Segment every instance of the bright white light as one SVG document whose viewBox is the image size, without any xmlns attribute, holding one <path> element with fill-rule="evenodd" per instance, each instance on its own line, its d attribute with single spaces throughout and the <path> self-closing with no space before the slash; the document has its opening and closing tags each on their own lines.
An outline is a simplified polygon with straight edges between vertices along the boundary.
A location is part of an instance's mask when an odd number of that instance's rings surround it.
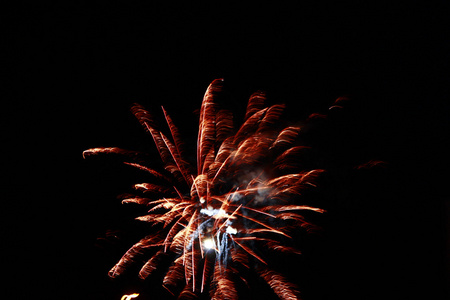
<svg viewBox="0 0 450 300">
<path fill-rule="evenodd" d="M 230 216 L 222 209 L 213 209 L 209 207 L 207 208 L 209 209 L 202 209 L 201 208 L 200 213 L 205 214 L 209 216 L 213 216 L 215 218 L 219 218 L 226 217 Z"/>
<path fill-rule="evenodd" d="M 237 233 L 237 229 L 230 226 L 227 226 L 226 231 L 226 233 L 230 234 L 234 234 L 233 235 Z"/>
<path fill-rule="evenodd" d="M 215 245 L 213 239 L 209 238 L 205 238 L 204 240 L 203 238 L 203 247 L 208 250 L 214 248 Z"/>
<path fill-rule="evenodd" d="M 202 196 L 200 199 L 200 203 L 203 203 L 201 204 L 205 203 L 205 200 Z"/>
</svg>

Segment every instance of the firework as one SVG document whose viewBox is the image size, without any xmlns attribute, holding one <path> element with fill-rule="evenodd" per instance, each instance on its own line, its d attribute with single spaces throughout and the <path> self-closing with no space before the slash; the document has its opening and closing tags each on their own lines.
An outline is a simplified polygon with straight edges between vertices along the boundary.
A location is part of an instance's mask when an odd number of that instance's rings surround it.
<svg viewBox="0 0 450 300">
<path fill-rule="evenodd" d="M 132 112 L 152 137 L 161 158 L 165 170 L 158 171 L 150 168 L 140 161 L 131 160 L 136 157 L 134 152 L 118 148 L 95 148 L 84 151 L 83 156 L 105 153 L 114 153 L 129 158 L 125 163 L 146 172 L 154 178 L 152 182 L 138 183 L 133 186 L 140 194 L 123 199 L 122 203 L 136 203 L 148 207 L 148 213 L 136 219 L 154 225 L 153 233 L 143 238 L 128 250 L 108 274 L 112 277 L 117 277 L 130 265 L 136 262 L 136 258 L 148 253 L 152 255 L 140 269 L 139 278 L 146 279 L 157 269 L 165 256 L 174 258 L 161 284 L 173 294 L 180 293 L 181 298 L 191 298 L 208 291 L 212 299 L 237 299 L 237 284 L 248 283 L 244 274 L 251 272 L 258 274 L 280 299 L 298 299 L 298 289 L 282 275 L 272 268 L 263 251 L 279 253 L 300 253 L 298 249 L 285 245 L 282 241 L 289 239 L 292 229 L 312 226 L 303 218 L 304 211 L 320 212 L 324 210 L 301 203 L 301 196 L 304 190 L 315 185 L 315 180 L 324 171 L 319 169 L 297 171 L 293 165 L 305 146 L 299 146 L 295 142 L 301 128 L 296 126 L 278 127 L 284 105 L 265 106 L 265 93 L 257 92 L 250 97 L 242 125 L 235 130 L 232 113 L 219 107 L 215 100 L 223 87 L 223 80 L 217 79 L 210 84 L 204 96 L 200 111 L 197 144 L 196 165 L 192 165 L 186 160 L 184 146 L 177 128 L 167 112 L 163 109 L 170 133 L 170 138 L 158 130 L 150 113 L 137 103 L 132 108 Z"/>
</svg>

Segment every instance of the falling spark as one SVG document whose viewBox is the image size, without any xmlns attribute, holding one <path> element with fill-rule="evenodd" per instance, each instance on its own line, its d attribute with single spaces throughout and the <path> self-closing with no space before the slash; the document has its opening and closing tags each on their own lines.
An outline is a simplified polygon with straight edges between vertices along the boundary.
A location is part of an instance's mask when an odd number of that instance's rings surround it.
<svg viewBox="0 0 450 300">
<path fill-rule="evenodd" d="M 124 156 L 128 160 L 125 164 L 135 167 L 153 177 L 153 183 L 138 183 L 133 186 L 141 194 L 123 198 L 122 203 L 136 203 L 148 207 L 148 213 L 136 219 L 158 226 L 159 230 L 143 238 L 129 249 L 109 272 L 110 277 L 116 277 L 145 253 L 154 253 L 142 267 L 139 273 L 140 279 L 146 279 L 159 267 L 163 257 L 170 254 L 174 259 L 162 281 L 163 287 L 173 294 L 178 286 L 184 286 L 181 296 L 192 296 L 208 290 L 213 299 L 237 299 L 237 281 L 248 282 L 240 275 L 236 275 L 239 268 L 254 270 L 272 289 L 280 299 L 298 299 L 298 289 L 271 266 L 265 251 L 276 253 L 301 253 L 298 249 L 284 245 L 282 241 L 289 239 L 292 228 L 311 227 L 301 212 L 308 211 L 321 213 L 325 210 L 300 203 L 303 191 L 316 185 L 315 180 L 324 171 L 320 169 L 295 171 L 291 164 L 306 147 L 296 145 L 296 140 L 301 128 L 291 126 L 279 129 L 279 123 L 285 105 L 264 106 L 265 94 L 261 92 L 254 93 L 249 100 L 243 124 L 235 131 L 232 112 L 220 108 L 215 100 L 222 90 L 223 81 L 219 78 L 210 84 L 204 96 L 200 111 L 199 129 L 197 139 L 197 160 L 193 166 L 188 162 L 178 129 L 164 108 L 163 113 L 168 125 L 171 139 L 158 129 L 150 113 L 137 103 L 132 108 L 132 112 L 144 128 L 148 131 L 156 145 L 164 167 L 162 171 L 153 170 L 137 159 L 140 154 L 115 147 L 89 149 L 83 152 L 83 157 L 105 153 L 112 153 Z M 124 295 L 121 300 L 134 298 L 139 294 Z"/>
<path fill-rule="evenodd" d="M 122 300 L 129 300 L 135 298 L 139 296 L 139 293 L 132 293 L 134 294 L 127 295 L 123 295 L 121 299 Z"/>
</svg>

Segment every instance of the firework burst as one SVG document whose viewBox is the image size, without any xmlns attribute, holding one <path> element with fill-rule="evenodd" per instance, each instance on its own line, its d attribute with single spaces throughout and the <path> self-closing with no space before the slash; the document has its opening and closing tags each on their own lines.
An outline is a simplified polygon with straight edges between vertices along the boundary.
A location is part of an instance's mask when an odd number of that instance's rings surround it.
<svg viewBox="0 0 450 300">
<path fill-rule="evenodd" d="M 324 171 L 319 169 L 297 171 L 294 163 L 304 148 L 295 144 L 301 127 L 291 126 L 279 129 L 278 125 L 285 105 L 264 106 L 265 94 L 257 91 L 250 97 L 243 123 L 235 131 L 231 112 L 220 108 L 215 100 L 224 86 L 221 79 L 212 81 L 207 90 L 201 106 L 197 144 L 196 166 L 191 165 L 185 158 L 186 154 L 177 127 L 164 109 L 162 110 L 170 130 L 170 138 L 158 130 L 152 117 L 141 105 L 135 104 L 132 108 L 132 112 L 154 140 L 165 169 L 158 171 L 150 168 L 140 161 L 126 161 L 125 163 L 146 172 L 155 179 L 150 183 L 138 183 L 133 186 L 140 194 L 124 198 L 122 203 L 135 203 L 148 207 L 148 213 L 136 219 L 156 226 L 151 234 L 143 238 L 129 249 L 108 274 L 112 277 L 117 277 L 130 265 L 146 253 L 153 254 L 140 269 L 139 277 L 145 279 L 155 271 L 166 256 L 174 258 L 162 282 L 163 286 L 172 293 L 188 299 L 207 291 L 212 299 L 237 299 L 237 284 L 247 284 L 246 271 L 257 273 L 281 299 L 298 299 L 298 289 L 282 275 L 272 268 L 264 252 L 287 253 L 299 253 L 298 249 L 286 245 L 282 241 L 289 239 L 292 229 L 312 226 L 304 219 L 304 211 L 320 212 L 324 210 L 301 203 L 301 195 L 305 189 L 315 186 L 315 180 Z M 113 147 L 109 148 L 95 148 L 84 151 L 84 156 L 106 153 L 115 153 L 131 158 L 136 158 L 135 152 Z"/>
</svg>

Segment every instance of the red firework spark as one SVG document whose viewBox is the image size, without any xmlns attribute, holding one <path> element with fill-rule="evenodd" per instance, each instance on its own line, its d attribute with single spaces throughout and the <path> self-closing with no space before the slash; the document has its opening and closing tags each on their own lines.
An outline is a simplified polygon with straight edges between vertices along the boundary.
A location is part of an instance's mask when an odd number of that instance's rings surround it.
<svg viewBox="0 0 450 300">
<path fill-rule="evenodd" d="M 319 169 L 294 172 L 291 164 L 304 147 L 293 144 L 301 128 L 292 126 L 278 130 L 277 126 L 285 105 L 264 106 L 265 94 L 257 91 L 250 97 L 243 124 L 235 131 L 231 112 L 220 108 L 214 100 L 221 91 L 223 83 L 221 79 L 212 81 L 207 90 L 201 106 L 197 144 L 197 172 L 186 160 L 178 129 L 163 108 L 164 115 L 171 133 L 171 139 L 155 128 L 153 118 L 142 106 L 135 104 L 132 108 L 133 114 L 152 136 L 162 160 L 166 175 L 139 163 L 124 162 L 148 173 L 154 177 L 156 182 L 165 182 L 165 184 L 141 183 L 133 185 L 142 194 L 124 199 L 122 203 L 135 203 L 149 207 L 148 214 L 136 218 L 157 226 L 160 230 L 142 239 L 130 248 L 110 271 L 108 276 L 117 277 L 139 256 L 148 251 L 154 255 L 140 268 L 139 277 L 145 279 L 156 269 L 164 256 L 175 257 L 163 280 L 163 286 L 172 293 L 180 285 L 185 285 L 180 295 L 185 298 L 192 298 L 208 289 L 212 299 L 237 299 L 237 281 L 248 282 L 238 270 L 253 269 L 270 286 L 280 299 L 298 299 L 297 288 L 283 276 L 271 268 L 267 259 L 255 249 L 260 248 L 277 253 L 300 253 L 297 249 L 284 245 L 281 240 L 289 237 L 291 227 L 305 227 L 310 225 L 304 218 L 302 211 L 324 212 L 322 209 L 299 203 L 301 193 L 308 187 L 315 186 L 314 181 L 324 171 Z M 113 153 L 134 157 L 134 152 L 113 147 L 89 149 L 83 152 L 84 156 L 102 153 Z"/>
</svg>

